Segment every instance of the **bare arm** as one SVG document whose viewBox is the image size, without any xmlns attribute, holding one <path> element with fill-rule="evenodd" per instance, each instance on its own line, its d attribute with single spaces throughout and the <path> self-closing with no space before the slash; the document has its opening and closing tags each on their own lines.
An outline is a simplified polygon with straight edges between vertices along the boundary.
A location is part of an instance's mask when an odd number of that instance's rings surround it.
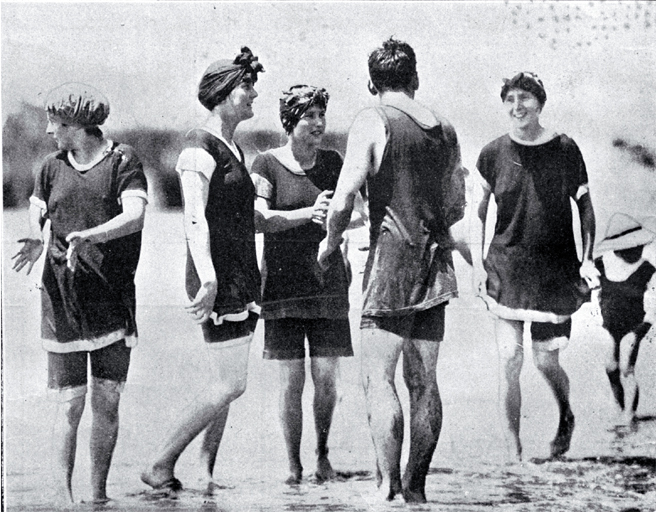
<svg viewBox="0 0 656 512">
<path fill-rule="evenodd" d="M 276 232 L 288 230 L 310 222 L 314 222 L 323 225 L 325 224 L 326 214 L 330 201 L 330 197 L 334 192 L 326 190 L 320 193 L 313 206 L 288 211 L 284 210 L 274 210 L 270 209 L 270 201 L 262 197 L 257 197 L 255 203 L 256 215 L 259 219 L 257 226 L 259 232 Z"/>
<path fill-rule="evenodd" d="M 490 188 L 477 170 L 474 170 L 474 178 L 471 222 L 470 229 L 471 251 L 472 263 L 474 271 L 474 292 L 478 295 L 485 294 L 487 275 L 483 266 L 483 258 L 485 243 L 486 221 L 491 193 Z"/>
<path fill-rule="evenodd" d="M 367 110 L 360 113 L 350 129 L 344 163 L 328 213 L 327 228 L 328 234 L 321 244 L 319 252 L 319 263 L 324 266 L 328 257 L 341 243 L 342 235 L 349 225 L 354 205 L 355 199 L 369 174 L 378 170 L 386 143 L 386 134 L 383 122 L 375 111 Z"/>
<path fill-rule="evenodd" d="M 580 198 L 576 200 L 579 212 L 581 228 L 582 244 L 582 262 L 580 274 L 586 281 L 591 288 L 596 288 L 600 286 L 599 277 L 599 273 L 594 264 L 592 255 L 595 237 L 595 217 L 591 199 L 589 193 L 585 193 Z"/>
<path fill-rule="evenodd" d="M 30 204 L 29 211 L 29 219 L 30 233 L 29 237 L 17 241 L 24 244 L 22 248 L 11 258 L 16 260 L 12 268 L 18 272 L 27 265 L 27 274 L 29 275 L 35 263 L 42 254 L 44 244 L 41 223 L 43 210 L 38 206 L 34 204 Z"/>
<path fill-rule="evenodd" d="M 67 242 L 75 244 L 84 242 L 95 243 L 104 243 L 114 239 L 126 236 L 142 230 L 144 224 L 146 205 L 146 200 L 141 197 L 132 196 L 123 198 L 121 202 L 123 210 L 121 214 L 98 226 L 82 231 L 71 232 L 66 238 Z"/>
<path fill-rule="evenodd" d="M 201 286 L 196 296 L 186 310 L 196 322 L 201 323 L 208 319 L 212 311 L 217 291 L 217 283 L 215 271 L 211 256 L 209 228 L 205 215 L 205 211 L 209 194 L 209 183 L 206 177 L 198 172 L 184 170 L 181 174 L 181 180 L 184 203 L 184 225 L 186 238 L 193 262 L 201 282 Z"/>
</svg>

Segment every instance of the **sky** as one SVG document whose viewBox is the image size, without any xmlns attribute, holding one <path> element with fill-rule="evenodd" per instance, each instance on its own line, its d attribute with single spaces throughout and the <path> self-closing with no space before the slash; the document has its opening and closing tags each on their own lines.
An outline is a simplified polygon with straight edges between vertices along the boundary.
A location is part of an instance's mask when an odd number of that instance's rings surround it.
<svg viewBox="0 0 656 512">
<path fill-rule="evenodd" d="M 248 45 L 266 69 L 256 86 L 259 96 L 254 104 L 255 118 L 241 124 L 240 129 L 263 128 L 281 130 L 277 108 L 281 91 L 301 82 L 327 88 L 331 96 L 328 111 L 328 130 L 346 130 L 359 110 L 375 102 L 367 90 L 367 55 L 390 36 L 407 41 L 416 49 L 420 84 L 416 99 L 448 118 L 459 133 L 464 156 L 471 165 L 483 145 L 509 128 L 499 97 L 502 79 L 524 69 L 539 73 L 549 95 L 542 118 L 546 124 L 592 145 L 596 139 L 606 141 L 621 135 L 656 149 L 656 4 L 652 2 L 577 1 L 391 2 L 191 2 L 1 3 L 2 121 L 26 101 L 40 106 L 47 91 L 66 81 L 82 81 L 98 87 L 110 100 L 112 111 L 106 125 L 108 130 L 138 127 L 168 128 L 184 131 L 203 121 L 206 113 L 195 98 L 199 78 L 213 60 L 235 57 L 241 46 Z"/>
</svg>

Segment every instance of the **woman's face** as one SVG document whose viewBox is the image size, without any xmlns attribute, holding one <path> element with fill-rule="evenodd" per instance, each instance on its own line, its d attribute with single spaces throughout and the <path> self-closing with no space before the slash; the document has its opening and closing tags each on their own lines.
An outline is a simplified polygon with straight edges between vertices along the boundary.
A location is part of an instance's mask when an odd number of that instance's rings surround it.
<svg viewBox="0 0 656 512">
<path fill-rule="evenodd" d="M 326 110 L 318 105 L 314 105 L 307 109 L 292 132 L 291 137 L 298 141 L 318 145 L 322 140 L 326 127 Z"/>
<path fill-rule="evenodd" d="M 48 115 L 48 121 L 46 133 L 52 136 L 57 143 L 58 149 L 63 150 L 72 150 L 76 149 L 76 142 L 79 135 L 79 131 L 83 129 L 81 126 L 64 122 L 58 117 Z"/>
<path fill-rule="evenodd" d="M 504 101 L 504 105 L 510 117 L 514 128 L 518 128 L 523 129 L 539 125 L 539 117 L 542 108 L 536 96 L 531 92 L 520 89 L 511 89 L 507 94 Z"/>
<path fill-rule="evenodd" d="M 249 80 L 244 80 L 235 88 L 231 91 L 228 97 L 228 100 L 232 106 L 232 109 L 236 116 L 240 120 L 245 120 L 254 116 L 252 105 L 253 101 L 258 95 L 254 88 L 254 84 Z"/>
</svg>

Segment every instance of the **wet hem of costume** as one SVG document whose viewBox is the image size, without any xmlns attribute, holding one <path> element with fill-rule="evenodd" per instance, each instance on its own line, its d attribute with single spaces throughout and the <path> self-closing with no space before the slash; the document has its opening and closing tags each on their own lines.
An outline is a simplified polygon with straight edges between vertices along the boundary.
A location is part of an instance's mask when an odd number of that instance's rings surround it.
<svg viewBox="0 0 656 512">
<path fill-rule="evenodd" d="M 92 351 L 104 348 L 118 341 L 124 339 L 127 347 L 133 348 L 137 346 L 138 340 L 136 333 L 126 335 L 126 329 L 120 329 L 97 338 L 87 339 L 82 339 L 65 342 L 61 342 L 53 339 L 42 338 L 42 348 L 48 352 L 59 353 L 67 353 L 85 351 Z"/>
<path fill-rule="evenodd" d="M 454 291 L 440 296 L 427 302 L 421 304 L 393 310 L 387 309 L 363 309 L 361 315 L 364 316 L 376 316 L 380 317 L 387 316 L 401 316 L 426 310 L 458 297 L 458 292 Z"/>
<path fill-rule="evenodd" d="M 496 316 L 502 319 L 509 320 L 559 324 L 568 321 L 576 311 L 569 314 L 559 314 L 552 312 L 548 312 L 533 310 L 512 308 L 507 306 L 502 305 L 497 302 L 490 296 L 486 296 L 481 298 L 483 299 L 489 311 Z"/>
</svg>

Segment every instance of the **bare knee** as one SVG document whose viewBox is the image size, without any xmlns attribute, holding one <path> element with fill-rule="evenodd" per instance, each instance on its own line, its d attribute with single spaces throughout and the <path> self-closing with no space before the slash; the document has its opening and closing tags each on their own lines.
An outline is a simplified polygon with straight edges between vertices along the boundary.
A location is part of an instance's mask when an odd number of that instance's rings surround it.
<svg viewBox="0 0 656 512">
<path fill-rule="evenodd" d="M 533 355 L 534 364 L 539 371 L 544 374 L 549 374 L 558 371 L 560 367 L 558 356 L 558 350 L 554 351 L 534 350 Z"/>
<path fill-rule="evenodd" d="M 85 406 L 85 395 L 83 395 L 72 399 L 62 403 L 60 409 L 67 423 L 73 428 L 77 428 L 81 419 Z"/>
</svg>

